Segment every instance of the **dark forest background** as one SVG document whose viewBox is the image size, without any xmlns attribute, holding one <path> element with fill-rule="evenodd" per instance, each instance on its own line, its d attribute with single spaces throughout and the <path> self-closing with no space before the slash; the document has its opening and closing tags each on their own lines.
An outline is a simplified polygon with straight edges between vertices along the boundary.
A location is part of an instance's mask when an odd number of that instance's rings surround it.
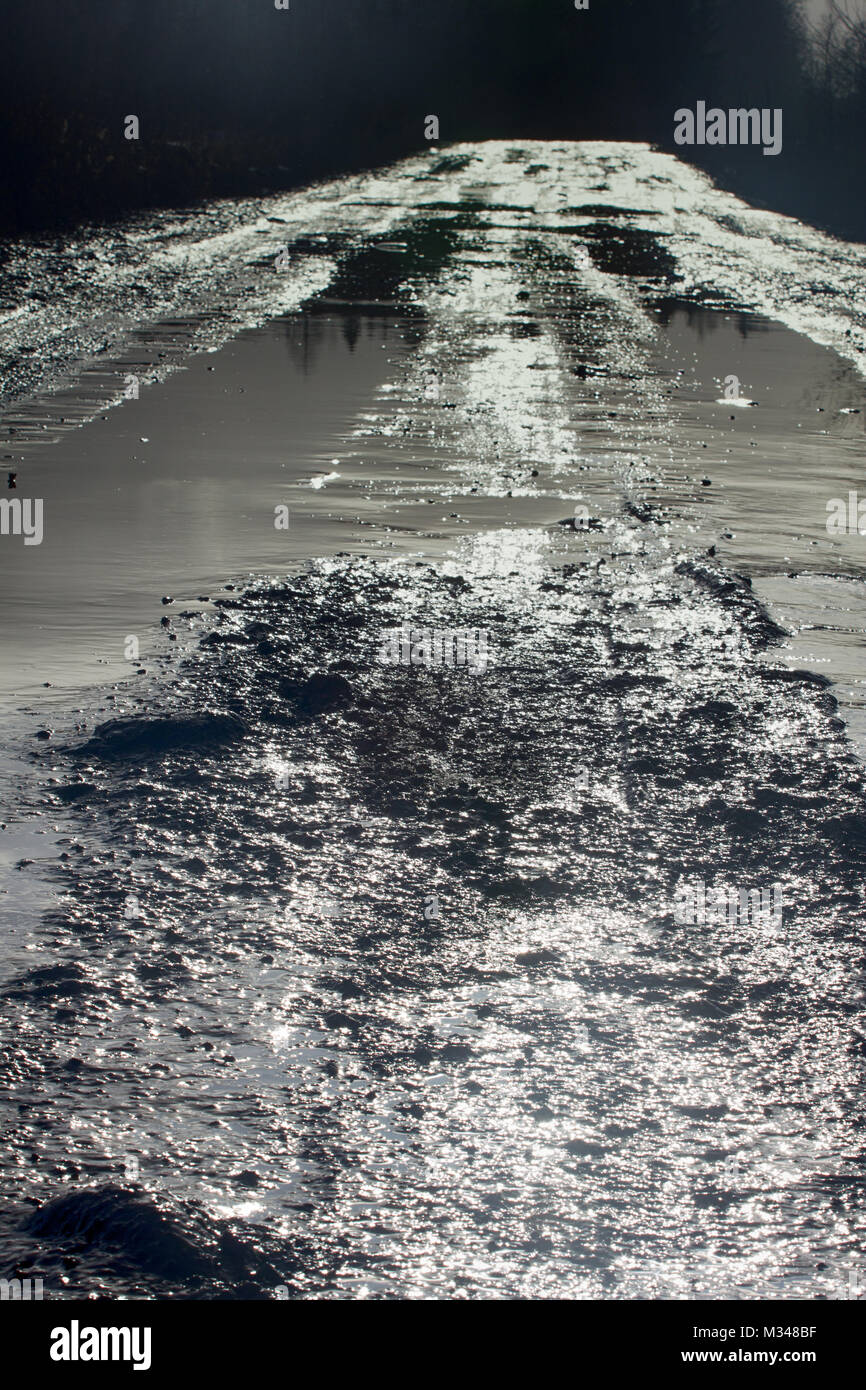
<svg viewBox="0 0 866 1390">
<path fill-rule="evenodd" d="M 276 190 L 342 171 L 366 168 L 425 147 L 424 117 L 439 116 L 442 143 L 485 138 L 619 138 L 652 141 L 706 167 L 721 183 L 757 203 L 791 213 L 847 236 L 866 240 L 866 187 L 863 140 L 866 129 L 866 20 L 837 9 L 816 33 L 793 0 L 590 0 L 589 11 L 575 11 L 573 0 L 292 0 L 286 12 L 263 0 L 3 0 L 4 95 L 0 107 L 0 229 L 8 232 L 65 226 L 156 205 L 188 206 L 202 198 Z M 759 147 L 675 147 L 673 111 L 701 99 L 716 107 L 783 107 L 785 144 L 779 157 L 764 157 Z M 140 117 L 141 139 L 124 139 L 124 116 Z"/>
</svg>

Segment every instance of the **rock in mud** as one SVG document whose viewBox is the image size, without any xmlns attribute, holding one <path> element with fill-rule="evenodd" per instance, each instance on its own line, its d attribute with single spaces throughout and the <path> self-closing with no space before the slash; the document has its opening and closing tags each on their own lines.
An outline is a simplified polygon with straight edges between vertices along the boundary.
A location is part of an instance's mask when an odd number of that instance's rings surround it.
<svg viewBox="0 0 866 1390">
<path fill-rule="evenodd" d="M 169 749 L 186 747 L 193 748 L 230 742 L 243 737 L 247 731 L 247 725 L 239 717 L 229 714 L 199 714 L 199 715 L 152 718 L 123 718 L 109 721 L 97 727 L 92 738 L 78 750 L 82 754 L 113 758 L 158 754 Z"/>
<path fill-rule="evenodd" d="M 331 673 L 316 673 L 303 682 L 284 682 L 280 687 L 279 693 L 286 700 L 293 704 L 298 713 L 311 717 L 347 707 L 353 703 L 354 697 L 352 687 L 344 677 Z"/>
<path fill-rule="evenodd" d="M 214 1272 L 214 1263 L 149 1202 L 141 1199 L 118 1187 L 108 1186 L 103 1188 L 73 1192 L 49 1202 L 38 1210 L 27 1223 L 27 1230 L 47 1245 L 72 1241 L 78 1249 L 99 1246 L 116 1249 L 136 1268 L 169 1278 L 187 1279 L 191 1276 L 207 1276 Z"/>
<path fill-rule="evenodd" d="M 96 784 L 89 782 L 82 782 L 52 787 L 53 794 L 65 803 L 71 803 L 89 796 L 97 791 Z"/>
</svg>

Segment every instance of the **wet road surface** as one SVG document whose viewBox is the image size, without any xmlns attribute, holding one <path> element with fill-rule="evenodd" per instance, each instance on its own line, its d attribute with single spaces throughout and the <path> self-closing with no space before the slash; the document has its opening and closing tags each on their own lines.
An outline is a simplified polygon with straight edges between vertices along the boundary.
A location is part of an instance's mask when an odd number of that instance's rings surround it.
<svg viewBox="0 0 866 1390">
<path fill-rule="evenodd" d="M 5 899 L 3 1272 L 44 1277 L 47 1295 L 370 1298 L 841 1298 L 862 1259 L 864 770 L 851 740 L 860 704 L 862 621 L 855 600 L 834 641 L 810 640 L 836 609 L 818 578 L 862 592 L 857 539 L 825 533 L 824 511 L 855 465 L 862 395 L 856 315 L 839 327 L 829 307 L 811 343 L 745 312 L 744 304 L 792 323 L 797 297 L 783 285 L 820 234 L 739 205 L 670 158 L 637 147 L 485 147 L 442 166 L 434 209 L 406 210 L 408 172 L 365 186 L 356 243 L 330 244 L 320 292 L 131 405 L 170 469 L 200 425 L 203 455 L 220 453 L 218 515 L 229 484 L 225 419 L 210 404 L 230 384 L 258 382 L 277 345 L 365 334 L 388 361 L 378 372 L 364 355 L 339 379 L 339 402 L 318 416 L 330 439 L 296 443 L 275 493 L 269 445 L 250 464 L 247 531 L 231 524 L 224 575 L 235 585 L 197 602 L 195 563 L 181 604 L 166 605 L 154 660 L 134 679 L 50 705 L 52 737 L 14 772 L 9 830 L 54 828 L 43 862 L 10 873 L 55 900 Z M 773 363 L 729 362 L 748 381 L 761 369 L 765 405 L 722 409 L 721 366 L 676 337 L 689 303 L 708 334 L 736 323 L 743 343 L 773 339 Z M 760 599 L 761 583 L 799 584 L 804 658 Z M 419 632 L 483 634 L 485 661 L 434 666 Z M 256 412 L 227 436 L 293 438 L 262 387 Z M 686 216 L 716 221 L 715 308 Z M 802 478 L 774 511 L 748 480 L 777 460 L 785 478 Z M 681 910 L 683 884 L 730 890 L 699 921 Z M 816 427 L 808 371 L 825 371 L 832 420 Z M 412 629 L 408 664 L 384 662 L 382 633 Z M 272 503 L 286 503 L 293 555 L 278 564 Z M 840 290 L 862 276 L 858 247 L 837 252 Z M 17 409 L 29 440 L 60 398 Z M 781 915 L 739 905 L 779 889 Z M 47 478 L 50 449 L 21 445 Z M 346 402 L 360 361 L 367 400 Z"/>
</svg>

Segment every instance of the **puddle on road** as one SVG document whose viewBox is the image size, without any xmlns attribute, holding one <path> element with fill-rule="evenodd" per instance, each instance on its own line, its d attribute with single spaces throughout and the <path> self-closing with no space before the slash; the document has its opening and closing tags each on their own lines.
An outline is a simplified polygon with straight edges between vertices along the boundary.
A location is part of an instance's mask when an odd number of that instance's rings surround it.
<svg viewBox="0 0 866 1390">
<path fill-rule="evenodd" d="M 863 438 L 866 427 L 866 391 L 862 377 L 833 352 L 765 318 L 669 301 L 658 307 L 657 317 L 665 332 L 663 372 L 672 379 L 671 396 L 678 419 L 670 461 L 661 473 L 666 495 L 673 503 L 672 531 L 691 542 L 715 545 L 719 558 L 730 568 L 749 577 L 774 618 L 792 635 L 778 651 L 790 664 L 829 676 L 836 684 L 840 707 L 862 756 L 866 756 L 866 536 L 827 534 L 827 502 L 856 490 L 863 496 Z M 736 376 L 741 401 L 724 399 L 725 382 Z"/>
<path fill-rule="evenodd" d="M 109 626 L 134 594 L 148 633 L 162 592 L 186 599 L 200 562 L 218 582 L 248 567 L 281 576 L 228 596 L 201 646 L 147 710 L 157 723 L 103 731 L 71 758 L 56 742 L 42 745 L 44 810 L 75 823 L 81 847 L 65 866 L 62 903 L 33 928 L 37 953 L 6 983 L 23 1069 L 55 1123 L 46 1139 L 34 1106 L 17 1117 L 11 1155 L 45 1154 L 42 1166 L 19 1162 L 39 1223 L 25 1229 L 20 1208 L 0 1222 L 9 1258 L 37 1257 L 72 1290 L 161 1291 L 169 1282 L 137 1240 L 142 1209 L 118 1185 L 124 1154 L 140 1154 L 144 1206 L 192 1232 L 195 1259 L 170 1287 L 268 1297 L 277 1283 L 302 1295 L 683 1297 L 726 1288 L 764 1295 L 796 1260 L 809 1264 L 811 1296 L 831 1296 L 840 1257 L 858 1257 L 856 1139 L 862 1119 L 859 1051 L 863 825 L 862 780 L 822 683 L 778 672 L 777 634 L 748 587 L 698 551 L 731 530 L 726 562 L 769 578 L 807 563 L 814 441 L 794 410 L 821 353 L 757 319 L 670 310 L 661 341 L 648 330 L 640 296 L 658 293 L 651 239 L 608 236 L 603 256 L 622 256 L 616 277 L 552 223 L 461 235 L 446 276 L 418 296 L 424 314 L 398 315 L 405 228 L 346 268 L 314 310 L 246 335 L 153 394 L 165 418 L 134 402 L 85 434 L 101 443 L 96 464 L 82 449 L 66 476 L 142 507 L 134 585 L 119 586 L 127 551 L 118 543 L 93 620 Z M 377 661 L 382 634 L 404 623 L 486 633 L 492 660 L 482 675 Z M 784 881 L 785 919 L 780 937 L 735 914 L 696 926 L 670 911 L 675 883 L 769 885 Z M 724 425 L 715 377 L 737 371 L 748 388 L 764 365 L 764 401 Z M 235 742 L 198 745 L 186 714 L 214 708 Z M 109 1230 L 128 1267 L 95 1242 L 73 1268 L 68 1231 Z M 585 486 L 594 529 L 557 527 Z M 493 213 L 495 185 L 477 175 L 464 194 Z M 852 415 L 829 434 L 846 474 Z M 803 484 L 781 503 L 774 456 Z M 330 548 L 347 551 L 285 578 L 294 563 Z M 441 370 L 427 401 L 418 376 L 428 364 Z M 289 532 L 273 530 L 277 502 L 291 511 Z M 243 1249 L 241 1273 L 223 1254 Z"/>
<path fill-rule="evenodd" d="M 342 455 L 357 414 L 392 376 L 418 334 L 414 322 L 392 315 L 294 314 L 242 335 L 217 353 L 192 358 L 186 370 L 44 449 L 30 452 L 19 467 L 18 490 L 44 498 L 44 540 L 41 547 L 5 544 L 0 551 L 0 580 L 3 590 L 0 635 L 5 654 L 0 693 L 34 695 L 45 681 L 68 687 L 130 675 L 123 651 L 126 635 L 138 635 L 143 665 L 168 646 L 158 622 L 164 595 L 194 602 L 230 577 L 261 569 L 280 571 L 345 544 L 327 484 L 319 491 L 310 484 L 343 471 Z M 289 506 L 289 530 L 275 529 L 275 507 Z"/>
</svg>

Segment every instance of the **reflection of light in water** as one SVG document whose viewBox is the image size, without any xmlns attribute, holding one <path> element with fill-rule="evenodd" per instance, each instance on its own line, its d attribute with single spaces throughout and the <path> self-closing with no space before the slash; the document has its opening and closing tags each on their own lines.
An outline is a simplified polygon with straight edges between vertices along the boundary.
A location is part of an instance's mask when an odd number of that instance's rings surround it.
<svg viewBox="0 0 866 1390">
<path fill-rule="evenodd" d="M 183 761 L 165 761 L 158 784 L 134 805 L 143 886 L 172 893 L 163 940 L 129 937 L 117 963 L 99 943 L 89 962 L 102 996 L 114 990 L 123 1006 L 110 1039 L 129 1045 L 130 1091 L 104 1087 L 84 1093 L 95 1128 L 115 1103 L 147 1109 L 149 1140 L 167 1156 L 173 1193 L 259 1225 L 266 1241 L 280 1220 L 318 1247 L 317 1276 L 360 1296 L 632 1297 L 642 1282 L 658 1296 L 718 1298 L 726 1288 L 765 1288 L 802 1251 L 810 1221 L 821 1237 L 842 1244 L 846 1217 L 809 1183 L 788 1179 L 790 1158 L 806 1172 L 838 1172 L 828 1155 L 851 1139 L 846 1122 L 858 1075 L 850 1047 L 849 981 L 856 981 L 834 906 L 815 898 L 806 923 L 791 921 L 796 950 L 784 961 L 750 933 L 668 927 L 654 938 L 665 885 L 656 876 L 670 859 L 688 856 L 697 838 L 714 856 L 706 880 L 729 878 L 730 838 L 712 828 L 700 839 L 699 813 L 745 803 L 753 765 L 774 766 L 807 730 L 799 707 L 805 703 L 778 692 L 778 707 L 752 720 L 755 701 L 777 698 L 757 684 L 737 617 L 676 572 L 663 541 L 655 550 L 640 545 L 638 527 L 617 523 L 598 545 L 630 550 L 580 583 L 550 572 L 546 561 L 559 540 L 540 520 L 536 530 L 501 530 L 460 545 L 444 566 L 452 590 L 433 594 L 456 627 L 460 577 L 472 581 L 477 623 L 487 611 L 509 659 L 478 684 L 478 707 L 463 689 L 426 705 L 378 685 L 358 724 L 329 716 L 278 736 L 264 720 L 249 741 L 273 745 L 264 764 L 310 800 L 280 796 L 249 775 L 248 750 L 201 761 L 201 781 L 183 782 Z M 544 324 L 540 338 L 511 338 L 505 324 L 522 271 L 468 264 L 464 294 L 459 279 L 430 294 L 431 334 L 480 348 L 460 392 L 476 414 L 457 427 L 462 459 L 479 459 L 483 482 L 499 497 L 519 456 L 560 471 L 576 460 L 569 411 L 560 405 L 561 352 Z M 784 1148 L 777 1180 L 759 1150 L 772 1101 L 809 1108 L 816 1153 Z M 629 338 L 631 288 L 599 273 L 592 288 L 616 299 L 609 350 L 640 371 L 640 350 Z M 760 1182 L 700 1206 L 706 1188 L 714 1199 L 715 1150 L 754 1162 Z M 299 663 L 340 655 L 348 637 L 333 607 L 314 647 L 290 631 Z M 651 807 L 629 809 L 628 765 L 655 738 L 657 770 L 647 772 Z M 337 561 L 317 567 L 314 599 L 323 600 L 333 575 L 350 609 L 359 573 Z M 722 693 L 750 722 L 727 733 L 694 711 Z M 420 902 L 444 879 L 449 905 L 445 929 L 434 936 L 421 920 Z M 633 166 L 682 169 L 645 150 L 618 156 L 631 161 L 628 181 L 614 171 L 611 199 L 633 191 Z M 636 672 L 664 683 L 624 688 L 622 732 L 612 717 L 610 681 Z M 226 1175 L 255 1168 L 268 1191 L 238 1202 Z M 350 839 L 345 830 L 369 795 L 381 831 Z M 426 612 L 410 572 L 376 581 L 390 592 L 402 585 L 412 611 Z M 318 911 L 318 894 L 331 881 L 346 909 L 345 923 Z M 771 847 L 776 807 L 749 833 L 750 850 Z M 254 650 L 236 655 L 238 680 L 268 675 Z M 82 889 L 82 919 L 100 922 L 115 910 Z M 572 768 L 589 766 L 590 793 L 565 800 Z M 153 985 L 129 967 L 135 948 L 149 969 L 157 958 L 166 976 Z M 802 1004 L 823 1021 L 809 1048 L 802 1044 Z M 704 175 L 682 171 L 690 197 L 725 198 L 705 191 Z M 440 782 L 466 780 L 468 791 L 443 804 Z M 529 668 L 543 675 L 527 701 L 520 682 Z M 374 587 L 351 615 L 372 620 Z M 801 816 L 790 843 L 802 875 Z M 455 705 L 466 702 L 465 724 L 452 741 Z M 683 774 L 725 764 L 692 787 Z M 815 1101 L 812 1078 L 827 1078 L 824 1105 Z M 497 895 L 507 875 L 517 882 L 512 900 Z M 287 1153 L 310 1153 L 286 1177 Z M 158 1015 L 161 1028 L 145 1034 L 140 1018 Z M 128 803 L 128 787 L 115 795 L 114 815 Z M 339 1274 L 325 1268 L 340 1242 Z"/>
<path fill-rule="evenodd" d="M 252 1220 L 257 1214 L 265 1212 L 265 1206 L 259 1201 L 245 1201 L 230 1205 L 218 1205 L 214 1207 L 214 1211 L 217 1216 L 227 1220 L 235 1219 L 242 1220 Z"/>
</svg>

